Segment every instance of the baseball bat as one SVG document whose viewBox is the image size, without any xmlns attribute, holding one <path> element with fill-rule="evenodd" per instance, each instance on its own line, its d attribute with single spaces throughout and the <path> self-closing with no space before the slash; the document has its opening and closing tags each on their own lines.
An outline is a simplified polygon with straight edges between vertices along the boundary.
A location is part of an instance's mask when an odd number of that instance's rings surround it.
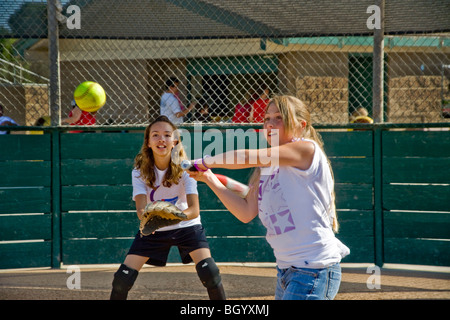
<svg viewBox="0 0 450 320">
<path fill-rule="evenodd" d="M 234 192 L 241 197 L 244 198 L 246 197 L 248 193 L 250 188 L 246 185 L 231 178 L 224 175 L 218 174 L 214 174 L 225 187 L 230 190 Z M 180 165 L 181 166 L 183 170 L 196 171 L 198 171 L 197 170 L 189 160 L 183 160 Z"/>
</svg>

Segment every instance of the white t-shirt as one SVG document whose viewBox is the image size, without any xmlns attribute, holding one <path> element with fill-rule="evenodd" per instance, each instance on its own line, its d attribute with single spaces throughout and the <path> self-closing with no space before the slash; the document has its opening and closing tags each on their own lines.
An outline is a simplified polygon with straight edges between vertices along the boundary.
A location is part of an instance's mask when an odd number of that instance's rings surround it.
<svg viewBox="0 0 450 320">
<path fill-rule="evenodd" d="M 333 186 L 333 180 L 325 155 L 317 144 L 313 141 L 304 139 L 313 142 L 315 146 L 314 156 L 311 166 L 306 170 L 301 170 L 293 167 L 277 166 L 261 168 L 261 174 L 258 197 L 259 217 L 267 230 L 266 238 L 273 249 L 279 267 L 283 269 L 291 267 L 310 268 L 324 268 L 336 263 L 349 253 L 349 249 L 336 238 L 332 229 L 331 197 Z"/>
<path fill-rule="evenodd" d="M 140 177 L 140 171 L 135 168 L 132 172 L 133 198 L 135 202 L 135 197 L 140 194 L 147 194 L 147 203 L 158 200 L 167 201 L 173 204 L 181 210 L 184 210 L 188 208 L 186 194 L 198 194 L 197 187 L 197 181 L 192 178 L 184 171 L 178 184 L 173 184 L 169 189 L 161 184 L 164 176 L 167 170 L 161 171 L 155 167 L 156 178 L 155 185 L 158 186 L 155 190 L 151 189 Z M 200 215 L 197 218 L 190 220 L 183 221 L 174 225 L 158 229 L 158 231 L 165 231 L 201 224 Z"/>
<path fill-rule="evenodd" d="M 162 95 L 160 105 L 160 114 L 163 115 L 167 116 L 172 123 L 176 125 L 183 123 L 183 117 L 181 117 L 177 118 L 175 114 L 182 111 L 180 106 L 178 100 L 174 94 L 167 92 L 166 92 Z"/>
</svg>

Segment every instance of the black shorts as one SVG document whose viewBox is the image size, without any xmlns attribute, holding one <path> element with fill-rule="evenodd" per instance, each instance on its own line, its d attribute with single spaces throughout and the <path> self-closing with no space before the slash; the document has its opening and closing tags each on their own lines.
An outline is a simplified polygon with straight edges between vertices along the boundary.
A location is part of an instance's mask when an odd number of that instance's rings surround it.
<svg viewBox="0 0 450 320">
<path fill-rule="evenodd" d="M 158 266 L 165 266 L 170 249 L 173 246 L 177 246 L 181 257 L 182 263 L 186 264 L 192 262 L 192 258 L 190 257 L 189 253 L 197 249 L 210 247 L 207 241 L 205 231 L 202 224 L 192 226 L 168 231 L 160 231 L 150 235 L 141 237 L 140 232 L 137 233 L 128 253 L 129 254 L 137 255 L 150 258 L 145 262 L 148 264 Z"/>
</svg>

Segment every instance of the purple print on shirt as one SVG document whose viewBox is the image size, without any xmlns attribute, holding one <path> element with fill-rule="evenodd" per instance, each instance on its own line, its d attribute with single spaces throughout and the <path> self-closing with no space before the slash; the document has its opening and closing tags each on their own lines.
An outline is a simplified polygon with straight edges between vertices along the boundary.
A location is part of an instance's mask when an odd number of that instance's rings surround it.
<svg viewBox="0 0 450 320">
<path fill-rule="evenodd" d="M 279 169 L 277 169 L 270 175 L 260 180 L 258 197 L 260 216 L 261 220 L 268 230 L 268 235 L 280 235 L 295 230 L 295 224 L 291 213 L 284 198 L 283 191 L 279 182 Z"/>
<path fill-rule="evenodd" d="M 175 205 L 178 200 L 178 196 L 176 196 L 173 198 L 157 199 L 160 201 L 165 201 L 170 203 L 174 205 Z M 154 202 L 155 200 L 155 192 L 158 190 L 159 186 L 158 186 L 150 192 L 150 201 Z"/>
<path fill-rule="evenodd" d="M 269 216 L 275 232 L 278 235 L 294 230 L 295 230 L 295 225 L 290 211 L 288 209 L 286 210 L 285 210 Z"/>
</svg>

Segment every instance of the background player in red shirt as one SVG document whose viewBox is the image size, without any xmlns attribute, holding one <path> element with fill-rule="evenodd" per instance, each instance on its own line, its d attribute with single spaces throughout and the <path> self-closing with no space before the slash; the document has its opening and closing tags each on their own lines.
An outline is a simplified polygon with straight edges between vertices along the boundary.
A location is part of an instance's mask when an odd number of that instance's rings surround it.
<svg viewBox="0 0 450 320">
<path fill-rule="evenodd" d="M 263 123 L 264 121 L 265 110 L 266 110 L 269 100 L 269 89 L 266 85 L 262 85 L 260 88 L 262 91 L 259 98 L 253 103 L 251 113 L 250 111 L 249 122 L 252 123 Z"/>
<path fill-rule="evenodd" d="M 63 119 L 62 121 L 71 125 L 95 125 L 96 123 L 96 112 L 89 112 L 81 110 L 76 104 L 74 100 L 73 99 L 72 104 L 73 110 L 69 113 L 68 118 Z M 72 133 L 79 133 L 84 131 L 74 130 L 68 132 Z"/>
</svg>

